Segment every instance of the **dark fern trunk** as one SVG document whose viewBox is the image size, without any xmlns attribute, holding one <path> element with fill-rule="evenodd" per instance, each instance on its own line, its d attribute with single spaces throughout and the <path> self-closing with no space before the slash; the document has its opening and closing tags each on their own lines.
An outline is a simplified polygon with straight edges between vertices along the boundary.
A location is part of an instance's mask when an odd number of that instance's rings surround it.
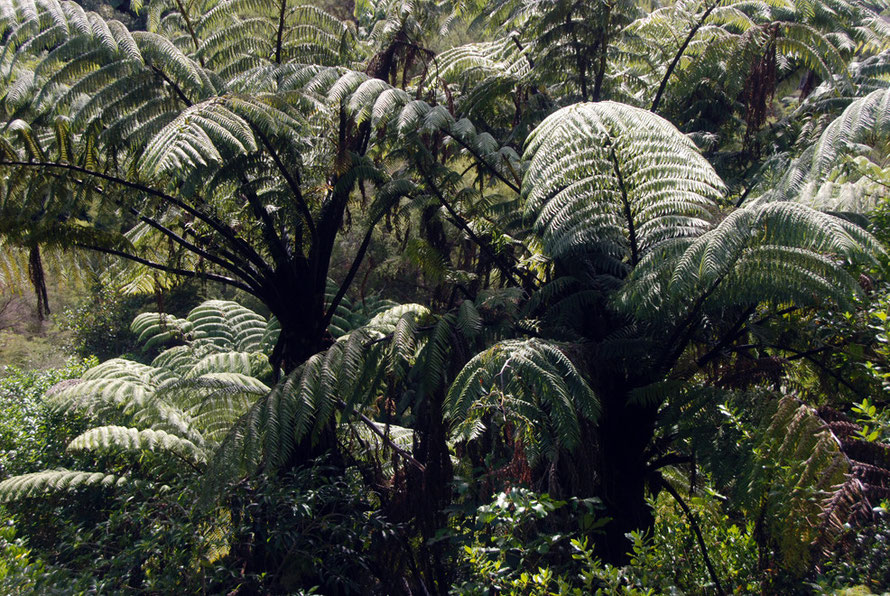
<svg viewBox="0 0 890 596">
<path fill-rule="evenodd" d="M 35 291 L 37 302 L 37 316 L 39 321 L 44 321 L 50 312 L 45 275 L 39 248 L 36 244 L 29 250 L 29 260 L 28 269 L 30 280 Z"/>
<path fill-rule="evenodd" d="M 654 515 L 646 501 L 647 491 L 647 451 L 654 436 L 656 408 L 629 405 L 626 392 L 605 400 L 602 418 L 599 425 L 599 465 L 600 479 L 598 492 L 606 508 L 605 515 L 612 519 L 604 528 L 605 532 L 601 539 L 601 556 L 607 562 L 619 565 L 627 563 L 631 544 L 626 534 L 633 531 L 649 531 L 654 525 Z"/>
<path fill-rule="evenodd" d="M 431 541 L 435 534 L 447 525 L 446 507 L 451 503 L 453 471 L 447 444 L 447 428 L 442 413 L 445 392 L 440 389 L 430 393 L 418 409 L 418 432 L 413 451 L 415 455 L 424 465 L 424 471 L 408 468 L 407 490 L 411 512 L 418 532 L 422 539 L 420 550 L 422 574 L 428 579 L 427 589 L 435 588 L 437 593 L 446 594 L 450 583 L 447 570 L 443 563 L 447 558 L 445 541 Z"/>
<path fill-rule="evenodd" d="M 339 232 L 343 214 L 349 195 L 348 191 L 332 195 L 317 224 L 317 234 L 311 247 L 305 254 L 279 254 L 275 270 L 265 277 L 260 297 L 280 324 L 279 337 L 269 359 L 277 377 L 293 373 L 312 356 L 329 348 L 334 341 L 327 329 L 329 306 L 326 302 L 327 279 L 334 243 Z M 270 545 L 267 538 L 273 535 L 279 521 L 272 512 L 263 507 L 245 507 L 245 516 L 251 531 L 239 538 L 240 544 L 238 556 L 242 565 L 242 573 L 248 578 L 247 593 L 264 593 L 271 585 L 285 592 L 283 584 L 291 558 L 290 553 Z M 338 441 L 335 418 L 323 422 L 319 431 L 306 433 L 294 446 L 288 457 L 273 474 L 280 479 L 323 458 L 326 465 L 341 471 L 346 467 Z M 254 579 L 267 575 L 271 584 Z"/>
</svg>

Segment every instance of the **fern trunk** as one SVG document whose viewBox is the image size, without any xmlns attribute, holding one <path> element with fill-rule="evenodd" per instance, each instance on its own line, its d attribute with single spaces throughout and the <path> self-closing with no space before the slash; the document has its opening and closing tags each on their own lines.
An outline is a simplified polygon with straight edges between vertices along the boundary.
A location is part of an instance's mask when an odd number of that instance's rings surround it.
<svg viewBox="0 0 890 596">
<path fill-rule="evenodd" d="M 28 270 L 30 279 L 34 289 L 37 301 L 37 316 L 39 321 L 44 321 L 50 312 L 45 275 L 39 248 L 36 244 L 30 248 Z"/>
<path fill-rule="evenodd" d="M 438 531 L 447 526 L 445 508 L 451 504 L 453 472 L 447 441 L 447 426 L 443 418 L 444 393 L 441 389 L 430 393 L 418 409 L 418 433 L 415 437 L 414 454 L 424 463 L 423 473 L 411 467 L 407 469 L 407 485 L 410 509 L 418 532 L 423 539 L 418 553 L 421 570 L 429 585 L 437 587 L 439 593 L 445 593 L 450 581 L 448 567 L 442 563 L 449 557 L 448 548 L 444 542 L 432 540 Z"/>
<path fill-rule="evenodd" d="M 599 454 L 600 488 L 598 492 L 606 508 L 605 515 L 612 519 L 605 527 L 600 550 L 605 561 L 617 565 L 626 564 L 629 558 L 630 542 L 626 534 L 632 531 L 649 531 L 654 525 L 654 515 L 646 501 L 647 463 L 647 450 L 654 436 L 656 416 L 656 408 L 635 406 L 627 404 L 627 394 L 623 392 L 612 398 L 604 400 L 603 416 L 599 426 L 600 449 Z"/>
</svg>

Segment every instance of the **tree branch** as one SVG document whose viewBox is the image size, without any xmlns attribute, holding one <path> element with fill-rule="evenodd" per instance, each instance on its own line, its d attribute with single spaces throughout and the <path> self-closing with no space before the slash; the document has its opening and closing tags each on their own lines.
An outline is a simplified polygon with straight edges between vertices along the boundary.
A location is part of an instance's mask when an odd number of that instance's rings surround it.
<svg viewBox="0 0 890 596">
<path fill-rule="evenodd" d="M 670 362 L 675 362 L 680 356 L 685 349 L 691 339 L 694 329 L 693 325 L 695 317 L 699 314 L 700 310 L 707 299 L 717 288 L 724 278 L 720 277 L 701 295 L 690 310 L 688 315 L 669 337 L 665 344 L 664 350 L 656 365 L 656 370 L 660 371 Z M 676 347 L 671 352 L 671 346 L 676 343 Z"/>
<path fill-rule="evenodd" d="M 750 306 L 730 329 L 728 333 L 707 353 L 696 361 L 697 366 L 700 368 L 706 364 L 743 333 L 746 329 L 744 324 L 756 310 L 756 306 Z"/>
<path fill-rule="evenodd" d="M 224 250 L 219 251 L 230 260 L 227 261 L 221 257 L 210 253 L 190 242 L 155 219 L 145 215 L 135 208 L 113 197 L 108 198 L 122 208 L 127 210 L 141 221 L 160 232 L 181 246 L 194 253 L 246 280 L 252 282 L 259 288 L 261 284 L 250 268 L 249 263 L 240 259 L 235 255 Z M 102 188 L 91 184 L 92 190 L 107 197 Z M 83 185 L 88 184 L 80 180 L 76 181 Z M 48 174 L 56 178 L 56 174 Z"/>
<path fill-rule="evenodd" d="M 280 267 L 289 261 L 290 254 L 286 244 L 276 231 L 274 223 L 267 210 L 262 204 L 254 191 L 250 186 L 250 182 L 244 175 L 241 178 L 243 196 L 247 201 L 251 208 L 255 217 L 260 221 L 263 236 L 275 261 L 277 266 Z"/>
<path fill-rule="evenodd" d="M 520 185 L 512 182 L 504 176 L 492 165 L 486 160 L 472 147 L 467 143 L 449 131 L 442 129 L 443 132 L 463 147 L 476 159 L 490 170 L 494 176 L 500 180 L 515 192 L 520 193 Z"/>
<path fill-rule="evenodd" d="M 857 388 L 839 374 L 831 369 L 823 363 L 813 357 L 819 353 L 833 349 L 830 345 L 817 349 L 806 351 L 801 351 L 793 348 L 782 346 L 774 345 L 769 347 L 783 351 L 790 352 L 795 355 L 788 359 L 804 359 L 810 362 L 836 380 L 837 382 L 846 387 L 856 395 L 864 398 L 869 396 L 864 394 L 861 390 Z"/>
<path fill-rule="evenodd" d="M 446 209 L 452 217 L 457 225 L 484 251 L 488 254 L 511 283 L 515 285 L 520 285 L 514 277 L 513 272 L 514 268 L 509 264 L 504 262 L 496 252 L 485 241 L 475 234 L 469 226 L 450 204 L 425 170 L 420 166 L 420 170 L 427 184 L 441 203 Z"/>
<path fill-rule="evenodd" d="M 126 207 L 130 212 L 151 227 L 157 230 L 184 248 L 211 262 L 216 264 L 236 275 L 255 284 L 260 288 L 259 280 L 254 277 L 249 271 L 243 269 L 237 265 L 210 253 L 190 242 L 150 217 L 144 215 L 133 207 Z"/>
<path fill-rule="evenodd" d="M 796 311 L 799 307 L 789 307 L 776 312 L 767 314 L 743 328 L 740 326 L 756 311 L 756 306 L 750 306 L 729 333 L 709 352 L 697 360 L 697 364 L 700 368 L 716 356 L 719 352 L 725 348 L 734 340 L 747 330 L 754 326 L 761 324 L 775 316 L 781 316 Z M 753 344 L 751 347 L 757 347 Z"/>
<path fill-rule="evenodd" d="M 375 221 L 369 227 L 358 250 L 349 270 L 327 310 L 323 318 L 321 328 L 327 328 L 337 308 L 344 297 L 356 275 L 365 255 L 370 243 L 377 221 Z"/>
<path fill-rule="evenodd" d="M 684 455 L 676 453 L 669 453 L 653 461 L 647 465 L 647 470 L 652 471 L 656 471 L 667 466 L 688 463 L 692 463 L 693 461 L 692 457 L 688 455 Z"/>
<path fill-rule="evenodd" d="M 314 220 L 311 212 L 303 197 L 298 172 L 295 179 L 287 169 L 281 160 L 268 138 L 255 126 L 251 124 L 251 127 L 257 135 L 272 158 L 277 168 L 284 178 L 293 194 L 298 208 L 306 221 L 306 225 L 314 242 L 317 237 L 317 232 Z"/>
</svg>

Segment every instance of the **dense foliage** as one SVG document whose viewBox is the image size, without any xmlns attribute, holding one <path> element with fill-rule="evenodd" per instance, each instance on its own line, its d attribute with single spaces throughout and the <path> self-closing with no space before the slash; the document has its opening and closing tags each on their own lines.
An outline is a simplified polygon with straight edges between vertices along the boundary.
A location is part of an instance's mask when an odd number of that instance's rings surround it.
<svg viewBox="0 0 890 596">
<path fill-rule="evenodd" d="M 40 319 L 50 312 L 47 277 L 104 268 L 89 301 L 67 316 L 78 353 L 103 356 L 85 371 L 10 374 L 0 494 L 10 525 L 1 538 L 0 582 L 10 590 L 244 593 L 505 593 L 516 594 L 798 592 L 890 588 L 884 551 L 890 490 L 887 204 L 890 133 L 890 33 L 882 0 L 612 2 L 515 0 L 424 2 L 387 0 L 317 5 L 286 0 L 154 0 L 128 3 L 126 24 L 66 0 L 11 0 L 0 5 L 0 231 L 2 284 L 33 285 Z M 161 312 L 147 312 L 132 294 L 149 294 Z"/>
</svg>

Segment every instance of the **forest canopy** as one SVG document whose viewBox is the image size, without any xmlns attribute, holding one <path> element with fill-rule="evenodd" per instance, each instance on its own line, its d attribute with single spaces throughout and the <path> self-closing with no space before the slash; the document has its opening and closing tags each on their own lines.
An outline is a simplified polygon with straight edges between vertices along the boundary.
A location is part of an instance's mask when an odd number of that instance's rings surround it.
<svg viewBox="0 0 890 596">
<path fill-rule="evenodd" d="M 52 312 L 48 283 L 87 279 L 86 311 L 68 317 L 78 357 L 102 355 L 51 373 L 8 371 L 0 397 L 11 416 L 40 422 L 3 431 L 0 494 L 10 529 L 0 544 L 0 584 L 17 591 L 110 591 L 220 593 L 507 593 L 511 594 L 796 593 L 890 589 L 886 539 L 890 531 L 890 411 L 887 406 L 890 95 L 890 30 L 886 3 L 855 0 L 718 0 L 662 2 L 563 0 L 418 1 L 150 0 L 85 6 L 67 0 L 5 0 L 0 6 L 0 289 L 34 292 L 39 321 Z"/>
</svg>

